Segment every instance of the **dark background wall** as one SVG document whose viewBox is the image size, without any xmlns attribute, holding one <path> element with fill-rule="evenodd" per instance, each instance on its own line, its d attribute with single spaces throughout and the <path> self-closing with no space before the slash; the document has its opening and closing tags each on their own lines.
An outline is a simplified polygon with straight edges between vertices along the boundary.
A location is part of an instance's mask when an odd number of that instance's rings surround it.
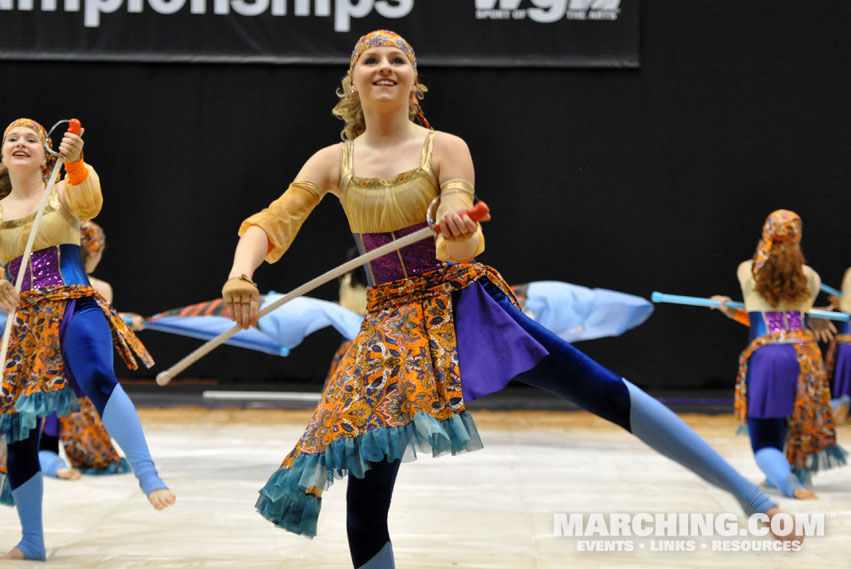
<svg viewBox="0 0 851 569">
<path fill-rule="evenodd" d="M 645 0 L 642 9 L 642 64 L 639 70 L 467 69 L 421 68 L 421 79 L 432 89 L 423 105 L 432 124 L 467 139 L 477 165 L 477 191 L 491 206 L 495 219 L 486 227 L 488 248 L 481 260 L 497 267 L 510 283 L 554 279 L 648 296 L 652 290 L 683 294 L 740 296 L 734 273 L 738 262 L 752 255 L 765 215 L 777 208 L 795 209 L 804 218 L 804 253 L 826 282 L 837 286 L 851 260 L 848 215 L 851 67 L 851 4 L 837 0 L 805 5 L 784 1 Z M 313 151 L 337 140 L 341 124 L 329 114 L 343 69 L 319 67 L 1 62 L 0 106 L 6 121 L 26 115 L 46 123 L 78 115 L 86 127 L 86 158 L 101 174 L 106 200 L 98 221 L 107 231 L 108 249 L 97 275 L 114 284 L 117 308 L 147 314 L 216 297 L 229 269 L 240 221 L 278 196 Z M 746 342 L 746 329 L 708 310 L 662 305 L 645 325 L 620 337 L 581 343 L 579 347 L 612 369 L 651 389 L 732 387 L 737 355 Z M 257 271 L 261 290 L 287 291 L 342 261 L 351 240 L 341 208 L 332 196 L 322 202 L 283 261 Z M 328 330 L 311 337 L 286 360 L 227 348 L 189 369 L 185 377 L 214 377 L 226 381 L 319 381 L 340 338 Z M 163 370 L 198 343 L 146 331 L 142 335 Z M 337 287 L 326 284 L 314 295 L 334 301 Z"/>
</svg>

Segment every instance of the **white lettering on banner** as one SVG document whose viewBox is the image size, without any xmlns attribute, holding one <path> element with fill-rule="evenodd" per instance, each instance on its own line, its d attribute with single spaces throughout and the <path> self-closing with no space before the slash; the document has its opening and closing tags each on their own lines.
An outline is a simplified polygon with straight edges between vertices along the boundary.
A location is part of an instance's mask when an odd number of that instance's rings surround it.
<svg viewBox="0 0 851 569">
<path fill-rule="evenodd" d="M 173 14 L 183 9 L 188 1 L 190 14 L 206 14 L 211 6 L 213 15 L 228 15 L 232 10 L 237 14 L 250 17 L 259 16 L 268 11 L 273 16 L 287 16 L 288 5 L 292 5 L 294 17 L 328 17 L 333 15 L 334 28 L 335 32 L 348 32 L 351 28 L 351 20 L 366 17 L 374 11 L 384 18 L 397 19 L 405 17 L 413 10 L 415 0 L 126 0 L 127 13 L 142 13 L 146 3 L 154 13 L 165 15 Z M 84 27 L 100 27 L 101 15 L 116 12 L 125 4 L 125 0 L 83 0 Z M 36 0 L 17 0 L 17 8 L 14 0 L 0 0 L 0 11 L 10 11 L 33 12 Z M 40 11 L 57 11 L 58 0 L 40 0 Z M 64 12 L 80 12 L 80 0 L 64 0 Z M 510 3 L 517 3 L 521 0 L 506 0 Z"/>
<path fill-rule="evenodd" d="M 154 11 L 160 14 L 172 14 L 177 12 L 183 8 L 186 3 L 186 0 L 147 0 Z"/>
<path fill-rule="evenodd" d="M 474 1 L 476 19 L 504 20 L 509 19 L 521 20 L 527 18 L 538 23 L 553 23 L 564 19 L 573 20 L 617 20 L 620 10 L 620 0 L 524 0 L 479 0 Z"/>
<path fill-rule="evenodd" d="M 84 25 L 87 27 L 98 27 L 100 23 L 100 15 L 106 13 L 113 13 L 121 7 L 123 0 L 84 0 Z"/>
<path fill-rule="evenodd" d="M 315 6 L 315 15 L 324 17 L 331 15 L 330 0 L 317 0 Z M 308 4 L 308 0 L 304 0 L 304 4 Z"/>
<path fill-rule="evenodd" d="M 498 2 L 500 10 L 513 10 L 518 8 L 522 0 L 475 0 L 476 9 L 486 10 L 495 9 Z"/>
<path fill-rule="evenodd" d="M 567 0 L 537 0 L 532 3 L 536 6 L 528 10 L 529 17 L 534 21 L 542 23 L 549 23 L 557 21 L 565 17 L 567 6 Z"/>
</svg>

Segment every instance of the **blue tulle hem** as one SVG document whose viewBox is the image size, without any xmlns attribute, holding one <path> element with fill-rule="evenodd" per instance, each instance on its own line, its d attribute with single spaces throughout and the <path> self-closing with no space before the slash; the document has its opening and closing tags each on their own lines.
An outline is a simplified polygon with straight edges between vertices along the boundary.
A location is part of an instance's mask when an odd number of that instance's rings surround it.
<svg viewBox="0 0 851 569">
<path fill-rule="evenodd" d="M 793 468 L 792 471 L 805 486 L 811 486 L 812 482 L 812 475 L 825 470 L 846 465 L 848 454 L 840 445 L 834 445 L 823 450 L 817 454 L 807 457 L 807 466 L 801 469 Z"/>
<path fill-rule="evenodd" d="M 131 467 L 126 459 L 122 457 L 118 463 L 110 463 L 108 467 L 104 469 L 88 468 L 79 468 L 78 470 L 85 475 L 114 475 L 127 473 L 131 471 Z"/>
<path fill-rule="evenodd" d="M 51 392 L 40 392 L 25 396 L 21 396 L 16 400 L 15 408 L 17 412 L 0 415 L 0 436 L 4 437 L 7 444 L 26 439 L 33 428 L 35 428 L 37 419 L 42 418 L 55 412 L 57 416 L 62 416 L 80 409 L 76 394 L 69 385 L 60 390 Z"/>
<path fill-rule="evenodd" d="M 7 506 L 14 506 L 14 499 L 12 493 L 11 485 L 6 474 L 0 472 L 0 504 Z"/>
<path fill-rule="evenodd" d="M 296 534 L 312 537 L 316 535 L 317 520 L 321 506 L 321 498 L 314 495 L 328 488 L 334 481 L 348 474 L 361 478 L 371 467 L 369 463 L 405 459 L 415 460 L 417 451 L 430 453 L 435 457 L 449 453 L 454 454 L 481 449 L 483 446 L 472 416 L 464 412 L 442 422 L 424 413 L 417 413 L 411 422 L 403 426 L 376 428 L 358 437 L 335 440 L 323 453 L 300 455 L 289 468 L 278 470 L 261 490 L 256 506 L 259 513 L 277 526 Z"/>
</svg>

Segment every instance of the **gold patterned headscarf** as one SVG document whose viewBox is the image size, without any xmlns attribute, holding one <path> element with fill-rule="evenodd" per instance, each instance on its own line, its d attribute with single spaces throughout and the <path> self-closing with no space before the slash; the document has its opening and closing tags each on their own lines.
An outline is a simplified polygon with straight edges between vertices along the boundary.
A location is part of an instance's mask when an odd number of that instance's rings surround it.
<svg viewBox="0 0 851 569">
<path fill-rule="evenodd" d="M 768 260 L 772 246 L 777 242 L 789 242 L 795 244 L 801 243 L 802 233 L 802 220 L 794 211 L 780 209 L 773 212 L 768 216 L 764 224 L 761 238 L 758 244 L 753 260 L 752 273 L 756 276 Z"/>
<path fill-rule="evenodd" d="M 404 53 L 410 62 L 415 72 L 415 86 L 417 82 L 417 62 L 414 50 L 410 44 L 400 35 L 392 31 L 383 29 L 379 29 L 364 35 L 357 41 L 353 50 L 350 61 L 349 75 L 351 75 L 356 64 L 363 53 L 367 50 L 374 47 L 392 47 L 397 48 Z M 415 108 L 418 121 L 421 125 L 429 129 L 432 129 L 424 114 L 415 93 L 413 93 L 411 101 Z"/>
<path fill-rule="evenodd" d="M 4 141 L 10 130 L 17 127 L 24 127 L 29 128 L 36 132 L 41 140 L 42 144 L 47 146 L 47 148 L 52 149 L 52 142 L 49 138 L 46 130 L 39 122 L 26 118 L 19 118 L 8 125 L 4 131 L 2 140 Z M 45 183 L 49 180 L 51 172 L 56 161 L 56 157 L 46 152 L 46 164 L 43 168 L 43 176 Z"/>
</svg>

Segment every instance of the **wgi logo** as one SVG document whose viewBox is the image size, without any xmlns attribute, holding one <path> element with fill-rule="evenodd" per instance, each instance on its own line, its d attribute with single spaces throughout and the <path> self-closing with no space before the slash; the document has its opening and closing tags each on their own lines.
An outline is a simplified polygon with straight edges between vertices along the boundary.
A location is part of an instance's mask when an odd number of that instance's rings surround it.
<svg viewBox="0 0 851 569">
<path fill-rule="evenodd" d="M 386 18 L 403 18 L 413 10 L 414 0 L 125 0 L 108 0 L 41 0 L 40 7 L 42 12 L 53 12 L 59 10 L 67 12 L 84 12 L 84 27 L 100 27 L 101 15 L 113 13 L 123 8 L 127 13 L 141 13 L 147 10 L 163 15 L 168 15 L 188 9 L 190 14 L 197 15 L 207 14 L 226 15 L 232 12 L 242 16 L 255 17 L 268 12 L 273 16 L 286 16 L 290 14 L 296 17 L 327 17 L 333 14 L 334 28 L 337 32 L 350 32 L 352 18 L 364 18 L 374 11 Z M 34 11 L 36 1 L 32 0 L 17 0 L 17 11 Z M 13 0 L 0 0 L 0 11 L 11 11 L 15 9 Z"/>
<path fill-rule="evenodd" d="M 550 23 L 565 19 L 574 20 L 616 20 L 620 12 L 620 0 L 475 0 L 476 19 L 507 20 L 511 19 L 518 20 L 528 19 L 541 23 Z"/>
</svg>

